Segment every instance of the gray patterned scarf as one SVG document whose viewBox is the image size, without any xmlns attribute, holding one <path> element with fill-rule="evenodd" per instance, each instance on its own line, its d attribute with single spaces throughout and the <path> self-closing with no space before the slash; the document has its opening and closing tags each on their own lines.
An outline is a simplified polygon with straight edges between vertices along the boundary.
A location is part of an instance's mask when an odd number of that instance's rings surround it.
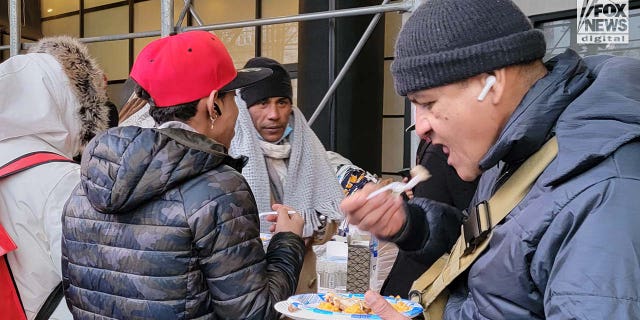
<svg viewBox="0 0 640 320">
<path fill-rule="evenodd" d="M 292 122 L 293 130 L 290 135 L 291 151 L 286 178 L 284 184 L 283 203 L 294 208 L 303 214 L 305 221 L 303 237 L 309 237 L 320 228 L 319 214 L 326 216 L 329 220 L 340 221 L 344 218 L 338 206 L 344 196 L 334 171 L 329 164 L 324 147 L 315 134 L 308 125 L 303 115 L 297 107 L 293 107 Z M 253 192 L 260 212 L 272 211 L 271 206 L 270 182 L 265 161 L 259 142 L 258 133 L 253 124 L 245 103 L 240 97 L 236 97 L 239 113 L 235 128 L 235 136 L 231 143 L 229 154 L 235 157 L 242 155 L 246 156 L 250 159 L 242 172 Z"/>
</svg>

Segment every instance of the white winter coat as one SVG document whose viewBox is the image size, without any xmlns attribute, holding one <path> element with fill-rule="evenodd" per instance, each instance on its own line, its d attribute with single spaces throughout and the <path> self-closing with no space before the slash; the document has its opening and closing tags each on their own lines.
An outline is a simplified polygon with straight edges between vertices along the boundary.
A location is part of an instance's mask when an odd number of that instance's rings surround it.
<svg viewBox="0 0 640 320">
<path fill-rule="evenodd" d="M 36 151 L 49 151 L 71 158 L 79 154 L 83 147 L 96 132 L 106 129 L 107 114 L 104 105 L 106 98 L 102 73 L 92 60 L 86 60 L 86 48 L 69 37 L 49 38 L 57 41 L 58 45 L 54 46 L 44 40 L 39 43 L 36 49 L 48 53 L 32 53 L 15 56 L 0 64 L 0 166 L 22 155 Z M 0 222 L 17 245 L 17 249 L 7 255 L 28 319 L 34 318 L 51 292 L 61 281 L 61 214 L 66 201 L 80 179 L 79 164 L 53 161 L 0 180 Z M 63 300 L 51 319 L 72 319 Z"/>
</svg>

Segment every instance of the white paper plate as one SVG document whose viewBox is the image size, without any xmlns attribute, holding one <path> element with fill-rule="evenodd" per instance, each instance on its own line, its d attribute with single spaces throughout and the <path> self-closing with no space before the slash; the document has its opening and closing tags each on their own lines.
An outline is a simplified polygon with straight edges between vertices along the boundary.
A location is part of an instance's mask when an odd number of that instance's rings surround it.
<svg viewBox="0 0 640 320">
<path fill-rule="evenodd" d="M 315 308 L 320 302 L 324 301 L 325 294 L 319 294 L 303 294 L 290 297 L 288 300 L 276 303 L 275 308 L 277 311 L 290 318 L 298 320 L 328 320 L 359 319 L 382 319 L 376 315 L 348 314 L 340 312 L 333 312 Z M 419 304 L 403 299 L 399 299 L 412 309 L 402 313 L 406 316 L 412 318 L 422 313 L 423 309 Z M 350 298 L 353 297 L 363 299 L 364 294 L 339 294 L 342 296 Z M 299 310 L 293 312 L 289 311 L 290 304 Z M 395 302 L 395 299 L 387 298 L 391 302 Z"/>
</svg>

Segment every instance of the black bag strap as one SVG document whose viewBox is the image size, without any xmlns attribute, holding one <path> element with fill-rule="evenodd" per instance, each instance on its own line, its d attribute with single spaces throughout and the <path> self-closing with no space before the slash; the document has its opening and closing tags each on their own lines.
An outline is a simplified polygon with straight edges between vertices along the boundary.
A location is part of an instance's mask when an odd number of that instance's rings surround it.
<svg viewBox="0 0 640 320">
<path fill-rule="evenodd" d="M 49 295 L 42 306 L 34 319 L 35 320 L 48 320 L 56 309 L 64 296 L 63 289 L 63 285 L 61 281 Z"/>
<path fill-rule="evenodd" d="M 53 162 L 74 162 L 74 161 L 58 154 L 46 151 L 38 151 L 26 154 L 15 159 L 0 167 L 0 179 L 5 178 L 12 175 L 40 165 Z M 49 319 L 51 315 L 56 309 L 63 297 L 63 291 L 62 282 L 60 282 L 47 298 L 35 318 L 35 320 L 44 320 Z M 7 258 L 6 264 L 12 279 L 16 292 L 19 292 Z M 19 296 L 21 304 L 23 303 Z"/>
</svg>

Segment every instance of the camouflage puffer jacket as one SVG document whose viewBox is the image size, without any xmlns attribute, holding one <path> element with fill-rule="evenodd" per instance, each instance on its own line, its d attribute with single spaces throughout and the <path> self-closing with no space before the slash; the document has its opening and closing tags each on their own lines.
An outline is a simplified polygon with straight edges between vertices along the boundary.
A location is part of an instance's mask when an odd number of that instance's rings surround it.
<svg viewBox="0 0 640 320">
<path fill-rule="evenodd" d="M 62 264 L 65 295 L 69 306 L 76 319 L 116 318 L 123 319 L 277 319 L 273 304 L 293 294 L 302 263 L 304 244 L 300 237 L 291 233 L 279 233 L 274 236 L 265 255 L 259 236 L 259 222 L 253 194 L 239 171 L 243 161 L 227 155 L 223 146 L 199 134 L 179 129 L 146 129 L 135 127 L 121 127 L 112 129 L 92 140 L 86 148 L 82 159 L 81 182 L 68 201 L 63 217 Z"/>
</svg>

